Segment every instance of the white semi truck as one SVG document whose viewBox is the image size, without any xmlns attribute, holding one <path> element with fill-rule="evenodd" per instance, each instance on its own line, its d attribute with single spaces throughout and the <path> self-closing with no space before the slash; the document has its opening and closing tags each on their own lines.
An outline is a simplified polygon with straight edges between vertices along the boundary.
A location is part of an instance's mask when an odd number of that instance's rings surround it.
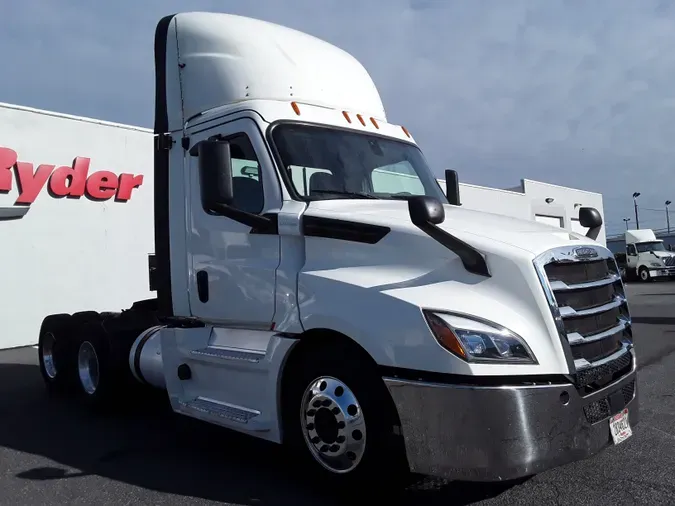
<svg viewBox="0 0 675 506">
<path fill-rule="evenodd" d="M 253 19 L 216 13 L 182 13 L 162 18 L 155 33 L 156 89 L 154 171 L 155 251 L 149 266 L 150 287 L 158 297 L 138 302 L 120 313 L 81 312 L 46 316 L 39 335 L 40 368 L 49 391 L 75 394 L 94 407 L 109 408 L 125 399 L 135 384 L 165 389 L 175 412 L 288 446 L 320 475 L 343 482 L 384 475 L 391 484 L 396 471 L 478 481 L 506 480 L 530 475 L 592 455 L 631 436 L 639 415 L 631 321 L 620 276 L 612 254 L 595 241 L 603 220 L 595 208 L 582 208 L 578 217 L 588 236 L 535 222 L 464 209 L 459 203 L 456 174 L 447 172 L 447 199 L 408 130 L 388 121 L 376 86 L 360 63 L 344 51 L 301 32 Z M 401 188 L 377 184 L 382 170 L 403 173 L 410 182 Z"/>
<path fill-rule="evenodd" d="M 666 279 L 675 277 L 675 253 L 668 250 L 664 244 L 663 240 L 657 238 L 653 230 L 649 229 L 638 229 L 625 231 L 626 256 L 625 275 L 627 279 L 639 279 L 644 282 L 656 279 Z"/>
</svg>

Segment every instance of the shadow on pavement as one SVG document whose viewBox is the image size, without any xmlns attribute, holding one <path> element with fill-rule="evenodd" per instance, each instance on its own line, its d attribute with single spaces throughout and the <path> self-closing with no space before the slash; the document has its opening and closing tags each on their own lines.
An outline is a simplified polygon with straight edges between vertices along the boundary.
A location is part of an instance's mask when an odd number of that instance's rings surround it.
<svg viewBox="0 0 675 506">
<path fill-rule="evenodd" d="M 229 503 L 252 505 L 327 505 L 341 503 L 319 495 L 319 491 L 310 489 L 306 480 L 294 473 L 279 446 L 244 436 L 172 413 L 165 397 L 150 398 L 143 406 L 134 406 L 134 412 L 105 417 L 91 414 L 69 399 L 51 398 L 46 394 L 37 366 L 30 364 L 0 364 L 0 446 L 17 451 L 44 457 L 57 464 L 37 468 L 13 470 L 18 478 L 38 482 L 47 482 L 94 475 L 156 491 Z M 492 485 L 455 483 L 444 486 L 430 481 L 400 495 L 395 503 L 422 505 L 464 505 L 498 495 L 514 485 L 500 484 Z M 378 502 L 378 490 L 364 491 L 361 502 Z"/>
</svg>

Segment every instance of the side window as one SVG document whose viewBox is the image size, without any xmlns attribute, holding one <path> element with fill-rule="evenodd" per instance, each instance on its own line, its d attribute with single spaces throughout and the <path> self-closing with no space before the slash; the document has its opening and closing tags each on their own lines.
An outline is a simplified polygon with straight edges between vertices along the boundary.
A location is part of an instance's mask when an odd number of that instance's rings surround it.
<svg viewBox="0 0 675 506">
<path fill-rule="evenodd" d="M 627 254 L 631 256 L 634 256 L 638 254 L 634 245 L 628 245 L 627 248 Z"/>
<path fill-rule="evenodd" d="M 247 135 L 245 134 L 238 134 L 227 139 L 230 144 L 231 162 L 233 181 L 234 207 L 243 211 L 256 214 L 260 213 L 263 209 L 264 205 L 264 195 L 260 167 L 255 151 Z"/>
<path fill-rule="evenodd" d="M 371 181 L 374 194 L 375 193 L 391 194 L 408 193 L 415 195 L 425 195 L 425 188 L 416 172 L 407 161 L 401 162 L 376 168 L 371 172 Z"/>
</svg>

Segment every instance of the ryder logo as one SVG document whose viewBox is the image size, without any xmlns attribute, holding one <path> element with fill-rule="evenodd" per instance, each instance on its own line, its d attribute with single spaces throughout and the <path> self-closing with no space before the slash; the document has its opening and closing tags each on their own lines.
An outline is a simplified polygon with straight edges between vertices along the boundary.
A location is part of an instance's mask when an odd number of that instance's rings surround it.
<svg viewBox="0 0 675 506">
<path fill-rule="evenodd" d="M 15 178 L 19 195 L 14 205 L 31 205 L 45 186 L 50 196 L 54 198 L 79 198 L 83 196 L 94 201 L 104 201 L 113 198 L 119 202 L 126 202 L 131 198 L 133 190 L 141 186 L 144 176 L 125 173 L 118 175 L 108 171 L 97 171 L 89 174 L 90 158 L 76 157 L 70 167 L 41 164 L 35 170 L 32 163 L 19 161 L 17 153 L 12 149 L 0 147 L 0 194 L 10 192 L 13 188 L 13 182 Z"/>
</svg>

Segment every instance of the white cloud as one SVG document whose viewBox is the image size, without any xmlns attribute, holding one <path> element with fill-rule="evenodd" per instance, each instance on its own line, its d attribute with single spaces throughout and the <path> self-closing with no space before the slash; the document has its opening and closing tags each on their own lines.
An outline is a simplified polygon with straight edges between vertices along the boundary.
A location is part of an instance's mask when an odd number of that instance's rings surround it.
<svg viewBox="0 0 675 506">
<path fill-rule="evenodd" d="M 473 0 L 300 0 L 296 1 L 122 0 L 104 3 L 79 0 L 24 0 L 4 5 L 0 48 L 3 58 L 0 100 L 121 122 L 151 126 L 153 108 L 153 37 L 155 24 L 163 15 L 182 10 L 217 10 L 258 17 L 306 31 L 341 46 L 364 62 L 381 91 L 390 119 L 411 129 L 438 173 L 448 166 L 459 169 L 462 180 L 493 186 L 512 186 L 524 177 L 603 192 L 609 230 L 622 230 L 622 217 L 632 215 L 631 192 L 640 191 L 643 206 L 660 209 L 667 198 L 675 201 L 675 51 L 675 5 L 668 1 L 600 0 L 493 1 Z M 641 220 L 645 226 L 663 227 L 664 213 L 645 212 Z"/>
</svg>

